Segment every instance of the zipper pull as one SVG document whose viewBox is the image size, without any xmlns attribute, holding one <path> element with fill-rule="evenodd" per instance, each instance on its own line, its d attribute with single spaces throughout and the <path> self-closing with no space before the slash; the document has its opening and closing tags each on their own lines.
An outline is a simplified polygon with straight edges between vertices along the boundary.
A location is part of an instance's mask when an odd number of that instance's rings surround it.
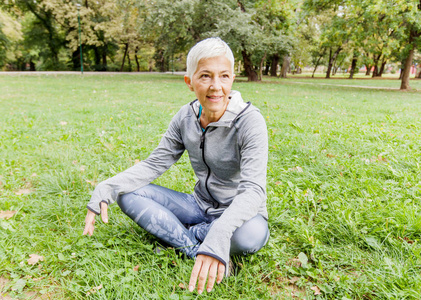
<svg viewBox="0 0 421 300">
<path fill-rule="evenodd" d="M 203 149 L 204 146 L 205 134 L 203 131 L 201 138 L 200 139 L 201 143 L 200 141 L 200 149 Z"/>
</svg>

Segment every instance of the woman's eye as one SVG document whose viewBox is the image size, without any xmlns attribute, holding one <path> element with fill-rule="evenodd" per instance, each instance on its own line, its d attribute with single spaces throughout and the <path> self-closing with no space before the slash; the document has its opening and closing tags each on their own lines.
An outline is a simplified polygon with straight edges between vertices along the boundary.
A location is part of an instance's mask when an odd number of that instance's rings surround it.
<svg viewBox="0 0 421 300">
<path fill-rule="evenodd" d="M 202 73 L 201 78 L 209 78 L 209 75 L 207 74 L 203 74 Z"/>
</svg>

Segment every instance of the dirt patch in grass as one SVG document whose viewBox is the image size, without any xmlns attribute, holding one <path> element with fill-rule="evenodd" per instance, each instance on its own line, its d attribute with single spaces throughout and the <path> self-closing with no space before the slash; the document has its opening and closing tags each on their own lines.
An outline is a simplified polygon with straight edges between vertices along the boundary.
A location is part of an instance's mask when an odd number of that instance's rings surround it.
<svg viewBox="0 0 421 300">
<path fill-rule="evenodd" d="M 60 299 L 64 299 L 64 293 L 51 293 L 41 294 L 37 291 L 23 291 L 17 295 L 17 294 L 13 293 L 12 297 L 11 294 L 11 289 L 12 283 L 9 279 L 2 277 L 0 277 L 0 300 L 7 300 L 18 299 L 39 300 Z"/>
<path fill-rule="evenodd" d="M 267 283 L 270 292 L 272 296 L 279 297 L 279 299 L 306 299 L 307 294 L 305 288 L 299 287 L 295 284 L 297 280 L 294 278 L 290 279 L 280 276 L 275 279 L 277 280 L 270 280 L 266 275 L 262 280 Z"/>
</svg>

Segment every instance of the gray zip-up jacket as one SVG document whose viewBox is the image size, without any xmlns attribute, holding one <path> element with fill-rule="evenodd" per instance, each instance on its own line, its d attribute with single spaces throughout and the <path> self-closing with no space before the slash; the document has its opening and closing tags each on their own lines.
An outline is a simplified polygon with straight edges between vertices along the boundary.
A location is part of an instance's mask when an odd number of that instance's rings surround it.
<svg viewBox="0 0 421 300">
<path fill-rule="evenodd" d="M 110 204 L 116 201 L 119 195 L 131 192 L 148 184 L 165 172 L 173 164 L 179 159 L 187 149 L 192 167 L 198 179 L 194 189 L 194 196 L 198 204 L 207 214 L 219 217 L 213 224 L 205 239 L 199 248 L 198 253 L 208 255 L 218 259 L 225 264 L 228 272 L 228 267 L 230 248 L 230 240 L 234 231 L 244 223 L 260 213 L 267 220 L 266 197 L 266 177 L 268 150 L 267 128 L 263 117 L 257 108 L 249 103 L 244 103 L 240 93 L 236 91 L 231 91 L 230 100 L 224 115 L 216 122 L 210 123 L 203 132 L 198 119 L 200 103 L 196 100 L 183 106 L 173 118 L 159 145 L 147 159 L 120 173 L 115 176 L 100 183 L 96 188 L 87 207 L 96 214 L 100 214 L 100 202 L 105 201 Z"/>
</svg>

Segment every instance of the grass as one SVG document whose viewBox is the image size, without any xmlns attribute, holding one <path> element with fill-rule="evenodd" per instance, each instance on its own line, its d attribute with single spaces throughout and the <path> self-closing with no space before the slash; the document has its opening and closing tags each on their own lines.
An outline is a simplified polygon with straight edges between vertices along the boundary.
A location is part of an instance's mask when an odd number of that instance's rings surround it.
<svg viewBox="0 0 421 300">
<path fill-rule="evenodd" d="M 421 189 L 420 172 L 421 150 L 421 117 L 420 93 L 321 85 L 291 84 L 288 80 L 260 83 L 235 82 L 234 88 L 241 91 L 244 98 L 259 107 L 267 122 L 270 141 L 270 154 L 268 170 L 268 203 L 271 237 L 267 246 L 253 256 L 235 258 L 241 268 L 239 274 L 224 280 L 211 294 L 190 293 L 185 289 L 193 263 L 169 249 L 160 254 L 153 253 L 157 241 L 122 214 L 116 205 L 110 207 L 110 224 L 103 224 L 98 219 L 94 237 L 82 236 L 85 208 L 95 184 L 145 158 L 158 143 L 170 120 L 180 106 L 195 98 L 185 86 L 182 77 L 167 75 L 118 75 L 78 76 L 74 75 L 0 76 L 0 211 L 18 211 L 11 219 L 0 219 L 0 277 L 7 282 L 0 294 L 23 299 L 28 291 L 53 298 L 84 299 L 89 292 L 92 299 L 301 299 L 421 299 Z M 191 192 L 196 181 L 185 154 L 181 160 L 155 182 L 184 192 Z M 45 259 L 32 266 L 27 263 L 30 254 L 40 254 Z M 394 86 L 394 81 L 384 80 L 381 85 Z M 358 79 L 358 86 L 367 83 Z"/>
<path fill-rule="evenodd" d="M 323 74 L 319 74 L 315 78 L 311 78 L 311 74 L 306 74 L 292 75 L 288 74 L 288 78 L 282 79 L 272 77 L 264 76 L 264 82 L 281 82 L 287 84 L 297 84 L 324 85 L 350 86 L 357 87 L 366 87 L 382 89 L 400 89 L 401 81 L 396 76 L 392 78 L 390 74 L 386 74 L 390 76 L 384 76 L 381 78 L 373 78 L 366 76 L 362 75 L 356 76 L 356 78 L 350 80 L 348 77 L 345 77 L 340 74 L 336 75 L 329 79 L 319 76 Z M 411 89 L 415 91 L 421 91 L 421 80 L 419 79 L 411 78 L 410 83 Z"/>
</svg>

